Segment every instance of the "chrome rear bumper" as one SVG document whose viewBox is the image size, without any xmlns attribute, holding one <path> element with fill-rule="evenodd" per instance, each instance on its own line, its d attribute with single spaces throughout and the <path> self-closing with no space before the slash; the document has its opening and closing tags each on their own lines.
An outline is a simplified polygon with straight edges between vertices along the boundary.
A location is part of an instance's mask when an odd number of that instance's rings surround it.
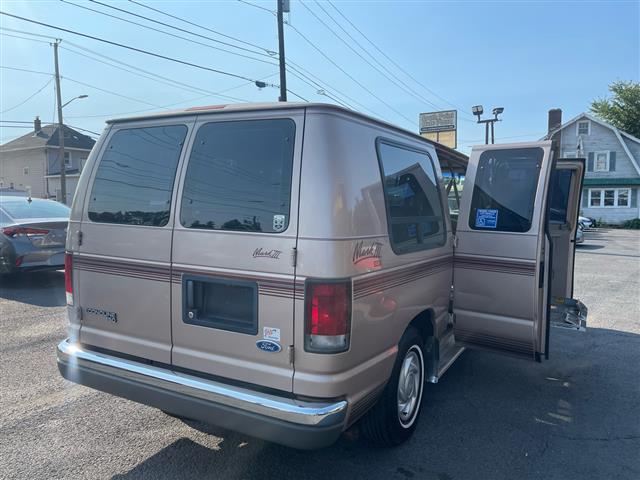
<svg viewBox="0 0 640 480">
<path fill-rule="evenodd" d="M 57 347 L 58 367 L 63 377 L 71 381 L 165 410 L 175 414 L 202 421 L 250 435 L 297 448 L 311 449 L 329 445 L 337 439 L 344 428 L 347 408 L 347 402 L 343 400 L 330 402 L 304 402 L 291 398 L 281 397 L 194 376 L 85 349 L 80 345 L 64 340 Z"/>
</svg>

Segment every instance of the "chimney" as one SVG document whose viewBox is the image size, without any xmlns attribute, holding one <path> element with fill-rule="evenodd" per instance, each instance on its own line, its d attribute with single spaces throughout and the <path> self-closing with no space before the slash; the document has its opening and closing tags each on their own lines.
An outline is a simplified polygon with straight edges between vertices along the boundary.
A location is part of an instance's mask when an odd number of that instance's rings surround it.
<svg viewBox="0 0 640 480">
<path fill-rule="evenodd" d="M 561 132 L 560 128 L 562 124 L 562 110 L 558 108 L 549 110 L 548 115 L 548 136 L 547 138 L 552 140 L 552 150 L 554 153 L 554 158 L 560 158 L 561 136 Z"/>
<path fill-rule="evenodd" d="M 39 133 L 41 129 L 41 121 L 39 117 L 40 116 L 36 116 L 34 120 L 34 133 Z"/>
</svg>

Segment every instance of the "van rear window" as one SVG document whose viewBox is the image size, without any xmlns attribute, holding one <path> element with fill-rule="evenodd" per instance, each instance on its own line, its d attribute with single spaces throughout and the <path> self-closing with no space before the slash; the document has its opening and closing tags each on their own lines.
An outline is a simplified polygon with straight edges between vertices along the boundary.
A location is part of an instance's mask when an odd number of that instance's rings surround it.
<svg viewBox="0 0 640 480">
<path fill-rule="evenodd" d="M 181 125 L 163 126 L 119 130 L 111 137 L 100 162 L 94 181 L 89 204 L 89 219 L 95 222 L 151 226 L 165 226 L 169 218 L 174 181 L 178 162 L 188 127 Z"/>
<path fill-rule="evenodd" d="M 289 221 L 295 130 L 295 123 L 289 119 L 256 120 L 206 123 L 198 130 L 188 164 L 181 203 L 181 224 L 187 228 L 279 233 L 287 229 Z"/>
</svg>

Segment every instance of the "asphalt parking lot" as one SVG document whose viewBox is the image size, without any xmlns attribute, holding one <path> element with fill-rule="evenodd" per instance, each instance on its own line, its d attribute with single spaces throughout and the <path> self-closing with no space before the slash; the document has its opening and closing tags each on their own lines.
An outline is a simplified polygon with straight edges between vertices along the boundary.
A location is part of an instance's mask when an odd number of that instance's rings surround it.
<svg viewBox="0 0 640 480">
<path fill-rule="evenodd" d="M 575 296 L 589 306 L 589 331 L 582 333 L 553 330 L 551 340 L 551 360 L 538 364 L 467 350 L 437 385 L 429 385 L 424 396 L 424 411 L 416 434 L 408 444 L 392 450 L 373 449 L 361 439 L 355 427 L 330 448 L 313 452 L 301 452 L 204 425 L 180 421 L 154 409 L 68 383 L 58 375 L 53 348 L 65 335 L 64 281 L 61 271 L 0 280 L 0 478 L 103 478 L 126 479 L 149 478 L 333 478 L 520 479 L 524 478 L 569 479 L 640 478 L 640 237 L 639 231 L 601 230 L 588 233 L 576 256 Z"/>
</svg>

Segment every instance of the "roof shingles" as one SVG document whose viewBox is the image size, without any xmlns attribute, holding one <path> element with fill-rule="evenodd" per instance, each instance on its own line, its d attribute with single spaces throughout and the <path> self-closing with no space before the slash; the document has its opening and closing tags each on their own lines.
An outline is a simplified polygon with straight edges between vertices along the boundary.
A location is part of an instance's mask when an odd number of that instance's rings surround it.
<svg viewBox="0 0 640 480">
<path fill-rule="evenodd" d="M 0 146 L 0 151 L 17 150 L 40 147 L 59 147 L 59 134 L 57 125 L 45 125 L 36 133 L 32 131 L 27 134 L 15 139 Z M 91 150 L 96 142 L 92 138 L 77 131 L 69 126 L 64 125 L 65 147 L 79 149 Z"/>
</svg>

